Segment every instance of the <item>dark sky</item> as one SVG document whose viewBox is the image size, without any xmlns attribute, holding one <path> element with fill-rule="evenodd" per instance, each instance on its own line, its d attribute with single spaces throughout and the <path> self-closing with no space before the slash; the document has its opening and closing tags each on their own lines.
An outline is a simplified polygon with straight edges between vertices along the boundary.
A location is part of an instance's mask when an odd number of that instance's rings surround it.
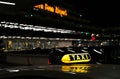
<svg viewBox="0 0 120 79">
<path fill-rule="evenodd" d="M 61 6 L 65 6 L 65 7 L 75 11 L 82 14 L 83 16 L 83 18 L 87 19 L 92 21 L 92 23 L 102 26 L 102 25 L 107 26 L 119 26 L 120 24 L 120 11 L 119 13 L 120 7 L 119 0 L 4 0 L 6 1 L 10 1 L 17 2 L 17 4 L 18 6 L 16 7 L 21 7 L 25 8 L 29 6 L 30 5 L 34 5 L 35 3 L 48 2 L 52 4 L 58 5 Z M 1 9 L 5 10 L 4 9 L 4 8 L 0 8 Z"/>
<path fill-rule="evenodd" d="M 65 6 L 65 7 L 75 11 L 82 14 L 83 16 L 83 18 L 87 19 L 92 21 L 92 23 L 100 26 L 119 26 L 120 24 L 120 14 L 119 9 L 120 11 L 120 5 L 118 0 L 56 0 L 50 1 L 52 0 L 45 0 L 48 1 L 51 3 L 53 3 L 60 6 Z"/>
<path fill-rule="evenodd" d="M 61 0 L 62 2 L 67 4 L 68 7 L 71 7 L 71 9 L 76 11 L 82 14 L 84 16 L 82 17 L 90 20 L 94 23 L 101 26 L 119 26 L 120 24 L 120 14 L 119 9 L 120 11 L 120 5 L 118 0 Z"/>
<path fill-rule="evenodd" d="M 112 25 L 116 24 L 120 24 L 120 20 L 119 22 L 120 18 L 120 14 L 119 9 L 120 11 L 120 5 L 118 1 L 116 0 L 116 1 L 114 0 L 110 1 L 106 0 L 108 1 L 102 0 L 77 0 L 77 3 L 74 3 L 75 6 L 77 11 L 81 12 L 83 15 L 83 17 L 87 18 L 94 21 L 95 22 L 99 24 L 111 25 L 114 24 Z"/>
</svg>

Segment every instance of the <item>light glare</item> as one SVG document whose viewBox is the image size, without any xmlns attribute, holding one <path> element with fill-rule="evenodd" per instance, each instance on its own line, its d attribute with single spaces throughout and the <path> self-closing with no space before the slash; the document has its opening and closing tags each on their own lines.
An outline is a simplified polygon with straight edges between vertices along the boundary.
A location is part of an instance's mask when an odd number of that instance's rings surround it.
<svg viewBox="0 0 120 79">
<path fill-rule="evenodd" d="M 15 5 L 17 4 L 9 2 L 1 1 L 0 0 L 0 4 L 4 4 L 11 5 Z"/>
</svg>

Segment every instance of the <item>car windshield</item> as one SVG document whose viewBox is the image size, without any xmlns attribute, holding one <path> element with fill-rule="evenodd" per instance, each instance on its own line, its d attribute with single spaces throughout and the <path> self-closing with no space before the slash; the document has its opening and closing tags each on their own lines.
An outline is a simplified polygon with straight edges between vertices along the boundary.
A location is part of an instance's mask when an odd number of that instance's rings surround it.
<svg viewBox="0 0 120 79">
<path fill-rule="evenodd" d="M 115 79 L 120 78 L 120 76 L 117 75 L 120 69 L 119 67 L 120 63 L 120 22 L 119 1 L 89 0 L 0 0 L 0 70 L 2 74 L 0 74 L 0 78 L 7 74 L 3 74 L 7 72 L 22 72 L 26 76 L 32 74 L 31 78 L 35 78 L 35 76 L 38 76 L 37 71 L 40 73 L 41 78 L 53 78 L 62 79 L 60 78 L 66 79 L 70 77 L 66 76 L 68 74 L 84 73 L 85 75 L 77 75 L 84 79 L 100 79 L 101 77 L 107 79 L 115 77 Z M 110 72 L 114 71 L 112 77 L 110 73 L 106 74 L 106 71 Z M 62 74 L 65 76 L 61 76 L 55 75 L 55 73 Z M 50 76 L 48 72 L 52 72 Z M 101 70 L 103 72 L 96 72 Z M 105 73 L 106 77 L 103 77 Z M 70 78 L 73 78 L 72 74 Z M 75 77 L 75 79 L 79 78 L 79 77 Z M 10 75 L 7 77 L 11 76 L 13 75 Z M 41 71 L 42 69 L 43 73 Z"/>
</svg>

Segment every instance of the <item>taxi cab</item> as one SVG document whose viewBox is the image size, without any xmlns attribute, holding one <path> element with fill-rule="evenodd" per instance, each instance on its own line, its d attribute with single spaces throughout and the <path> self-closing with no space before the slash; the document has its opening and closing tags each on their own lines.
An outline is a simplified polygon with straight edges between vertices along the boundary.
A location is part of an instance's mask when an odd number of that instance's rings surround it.
<svg viewBox="0 0 120 79">
<path fill-rule="evenodd" d="M 68 64 L 83 63 L 81 64 L 88 63 L 86 64 L 90 63 L 88 64 L 93 63 L 104 63 L 105 61 L 105 57 L 104 50 L 102 48 L 98 47 L 64 47 L 62 48 L 53 48 L 50 53 L 48 59 L 48 64 Z"/>
</svg>

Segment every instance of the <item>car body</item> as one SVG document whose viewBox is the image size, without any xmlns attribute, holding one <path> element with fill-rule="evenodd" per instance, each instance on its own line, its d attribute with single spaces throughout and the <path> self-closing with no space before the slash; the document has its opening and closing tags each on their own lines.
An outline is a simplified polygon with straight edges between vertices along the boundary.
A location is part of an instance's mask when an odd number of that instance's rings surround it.
<svg viewBox="0 0 120 79">
<path fill-rule="evenodd" d="M 98 61 L 99 61 L 98 57 L 103 57 L 103 52 L 99 50 L 101 49 L 95 49 L 89 47 L 70 47 L 66 48 L 68 47 L 64 47 L 62 48 L 58 48 L 52 49 L 50 55 L 49 53 L 49 58 L 50 64 L 66 64 L 81 63 L 96 63 L 95 60 Z M 94 51 L 95 50 L 97 51 L 97 53 Z"/>
<path fill-rule="evenodd" d="M 80 63 L 84 64 L 82 63 L 91 64 L 97 64 L 95 63 L 99 64 L 112 63 L 116 64 L 114 63 L 118 64 L 120 60 L 119 56 L 120 57 L 119 47 L 63 47 L 61 48 L 53 48 L 50 53 L 48 58 L 49 62 L 49 64 L 71 64 Z"/>
</svg>

